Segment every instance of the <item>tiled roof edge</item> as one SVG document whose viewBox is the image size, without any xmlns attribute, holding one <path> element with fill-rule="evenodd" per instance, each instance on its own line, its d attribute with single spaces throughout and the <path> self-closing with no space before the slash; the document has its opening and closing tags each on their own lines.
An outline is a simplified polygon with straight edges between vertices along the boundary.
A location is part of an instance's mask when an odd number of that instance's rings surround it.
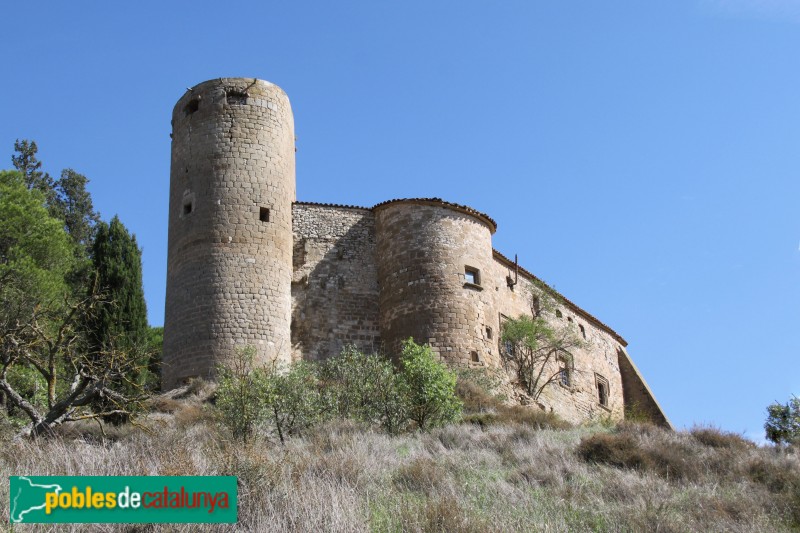
<svg viewBox="0 0 800 533">
<path fill-rule="evenodd" d="M 371 208 L 374 210 L 395 203 L 413 203 L 425 205 L 434 205 L 444 207 L 468 214 L 477 218 L 485 223 L 489 226 L 491 233 L 495 233 L 497 229 L 497 225 L 496 221 L 486 214 L 476 210 L 468 206 L 445 201 L 440 198 L 401 198 L 388 200 L 377 204 Z"/>
<path fill-rule="evenodd" d="M 348 209 L 371 210 L 371 208 L 367 207 L 360 206 L 339 204 L 327 203 L 312 202 L 306 201 L 295 201 L 292 205 L 303 205 L 321 207 L 344 208 Z"/>
</svg>

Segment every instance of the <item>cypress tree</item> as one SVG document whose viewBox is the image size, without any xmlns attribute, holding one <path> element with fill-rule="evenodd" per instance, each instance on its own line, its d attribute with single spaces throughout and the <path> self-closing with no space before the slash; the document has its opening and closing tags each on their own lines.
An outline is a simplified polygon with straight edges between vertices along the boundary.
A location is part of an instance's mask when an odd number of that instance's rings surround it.
<svg viewBox="0 0 800 533">
<path fill-rule="evenodd" d="M 92 248 L 92 262 L 96 277 L 97 288 L 106 295 L 111 304 L 102 306 L 88 325 L 89 350 L 93 353 L 102 353 L 112 348 L 145 352 L 148 338 L 148 328 L 142 278 L 141 252 L 134 236 L 129 233 L 116 215 L 109 224 L 101 222 L 97 225 L 97 232 Z"/>
</svg>

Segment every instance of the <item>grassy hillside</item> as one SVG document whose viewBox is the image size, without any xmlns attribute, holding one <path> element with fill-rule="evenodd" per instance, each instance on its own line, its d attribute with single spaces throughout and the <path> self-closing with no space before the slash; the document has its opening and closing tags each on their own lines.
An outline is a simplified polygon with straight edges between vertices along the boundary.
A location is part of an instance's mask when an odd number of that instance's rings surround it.
<svg viewBox="0 0 800 533">
<path fill-rule="evenodd" d="M 795 453 L 758 447 L 736 436 L 709 429 L 672 433 L 647 425 L 626 424 L 613 428 L 600 426 L 560 429 L 538 429 L 554 420 L 511 409 L 491 415 L 471 415 L 468 422 L 423 433 L 390 436 L 343 422 L 325 425 L 300 438 L 290 439 L 285 446 L 259 439 L 243 444 L 233 441 L 212 417 L 207 387 L 180 399 L 162 397 L 153 404 L 157 411 L 143 421 L 146 431 L 129 426 L 111 429 L 103 437 L 94 425 L 75 426 L 54 440 L 36 442 L 5 442 L 0 449 L 1 475 L 238 475 L 240 506 L 237 526 L 101 526 L 16 527 L 14 531 L 408 531 L 498 532 L 503 531 L 789 531 L 800 523 L 800 460 Z M 8 523 L 8 483 L 0 483 L 3 523 Z"/>
</svg>

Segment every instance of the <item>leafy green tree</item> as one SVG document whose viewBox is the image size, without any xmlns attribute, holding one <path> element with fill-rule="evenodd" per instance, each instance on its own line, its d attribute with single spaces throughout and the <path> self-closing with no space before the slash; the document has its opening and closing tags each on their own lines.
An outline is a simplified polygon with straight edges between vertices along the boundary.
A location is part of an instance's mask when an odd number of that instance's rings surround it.
<svg viewBox="0 0 800 533">
<path fill-rule="evenodd" d="M 41 192 L 27 189 L 22 173 L 2 171 L 0 175 L 0 321 L 24 320 L 37 305 L 57 306 L 64 298 L 66 291 L 65 276 L 72 267 L 74 261 L 70 249 L 69 240 L 59 220 L 50 217 L 44 205 L 44 198 Z"/>
<path fill-rule="evenodd" d="M 17 155 L 12 155 L 12 161 L 14 168 L 20 171 L 24 176 L 26 186 L 30 189 L 35 189 L 41 191 L 49 205 L 55 197 L 54 182 L 50 175 L 41 171 L 42 163 L 37 159 L 38 148 L 35 141 L 21 140 L 17 139 L 14 145 L 14 149 Z"/>
<path fill-rule="evenodd" d="M 89 279 L 89 258 L 96 226 L 100 219 L 99 215 L 94 209 L 91 196 L 86 187 L 89 179 L 71 169 L 63 170 L 59 179 L 55 181 L 46 173 L 41 170 L 42 164 L 37 158 L 38 148 L 35 141 L 17 140 L 14 146 L 16 154 L 12 156 L 13 165 L 23 174 L 25 184 L 29 189 L 40 191 L 43 195 L 46 206 L 51 216 L 61 220 L 74 246 L 74 253 L 76 260 L 73 270 L 68 276 L 68 282 L 76 293 L 84 292 Z"/>
<path fill-rule="evenodd" d="M 501 337 L 504 345 L 502 355 L 506 364 L 512 366 L 525 390 L 536 401 L 545 389 L 560 380 L 567 385 L 571 383 L 573 368 L 573 351 L 583 345 L 574 333 L 568 327 L 555 329 L 541 316 L 531 317 L 523 315 L 515 319 L 509 319 L 503 324 Z"/>
<path fill-rule="evenodd" d="M 71 169 L 66 169 L 62 171 L 60 179 L 54 184 L 57 195 L 54 201 L 54 214 L 63 220 L 67 232 L 78 249 L 88 252 L 91 247 L 96 227 L 100 220 L 99 214 L 94 210 L 92 199 L 90 194 L 86 188 L 89 180 L 83 175 Z"/>
<path fill-rule="evenodd" d="M 400 358 L 401 368 L 400 374 L 408 404 L 408 417 L 422 430 L 456 421 L 461 414 L 462 404 L 455 393 L 457 375 L 436 360 L 429 345 L 418 345 L 411 338 L 404 342 Z"/>
<path fill-rule="evenodd" d="M 767 407 L 768 416 L 765 425 L 766 438 L 776 444 L 790 444 L 800 442 L 800 398 L 794 396 L 786 404 L 782 404 L 775 402 Z"/>
</svg>

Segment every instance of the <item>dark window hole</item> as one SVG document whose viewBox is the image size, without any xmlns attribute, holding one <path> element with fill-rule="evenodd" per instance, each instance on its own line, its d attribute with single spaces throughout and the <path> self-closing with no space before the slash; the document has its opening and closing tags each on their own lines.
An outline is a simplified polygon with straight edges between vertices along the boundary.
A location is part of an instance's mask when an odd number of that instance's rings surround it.
<svg viewBox="0 0 800 533">
<path fill-rule="evenodd" d="M 248 94 L 244 92 L 236 91 L 229 91 L 226 95 L 226 100 L 228 105 L 245 105 L 247 102 Z"/>
<path fill-rule="evenodd" d="M 199 98 L 194 98 L 188 102 L 184 108 L 184 112 L 186 116 L 191 115 L 199 109 Z"/>
<path fill-rule="evenodd" d="M 259 217 L 260 221 L 265 222 L 269 222 L 270 220 L 270 210 L 269 208 L 261 207 L 259 213 Z"/>
</svg>

